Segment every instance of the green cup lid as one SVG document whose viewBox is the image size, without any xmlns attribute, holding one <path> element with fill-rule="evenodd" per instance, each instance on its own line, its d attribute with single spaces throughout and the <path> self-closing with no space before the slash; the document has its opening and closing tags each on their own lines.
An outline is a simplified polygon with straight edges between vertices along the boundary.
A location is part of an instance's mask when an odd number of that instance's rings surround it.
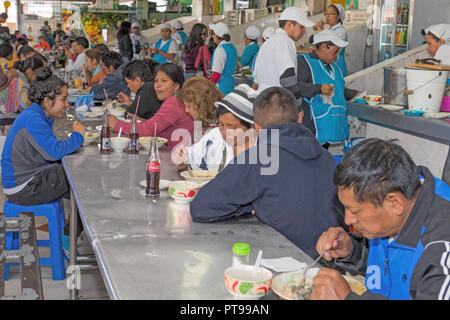
<svg viewBox="0 0 450 320">
<path fill-rule="evenodd" d="M 250 252 L 250 248 L 249 244 L 245 243 L 235 243 L 233 246 L 232 250 L 233 254 L 240 255 L 248 255 Z"/>
</svg>

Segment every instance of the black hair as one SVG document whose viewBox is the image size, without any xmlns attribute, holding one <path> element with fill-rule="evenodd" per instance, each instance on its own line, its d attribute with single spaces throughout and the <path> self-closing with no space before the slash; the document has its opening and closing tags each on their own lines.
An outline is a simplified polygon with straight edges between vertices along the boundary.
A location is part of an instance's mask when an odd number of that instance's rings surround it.
<svg viewBox="0 0 450 320">
<path fill-rule="evenodd" d="M 217 45 L 214 40 L 213 37 L 210 37 L 208 44 L 208 51 L 210 52 L 211 56 L 213 55 L 215 48 L 216 50 Z"/>
<path fill-rule="evenodd" d="M 62 26 L 59 22 L 58 24 L 57 22 L 56 27 L 62 27 Z"/>
<path fill-rule="evenodd" d="M 4 43 L 0 44 L 0 57 L 6 58 L 7 57 L 12 54 L 14 49 L 13 48 L 11 44 L 9 42 L 5 41 Z"/>
<path fill-rule="evenodd" d="M 114 69 L 118 69 L 123 63 L 123 59 L 121 55 L 117 52 L 113 51 L 109 51 L 102 54 L 101 59 L 101 60 L 106 67 L 108 68 L 112 65 Z"/>
<path fill-rule="evenodd" d="M 283 29 L 287 23 L 288 21 L 292 21 L 291 22 L 294 26 L 298 23 L 296 21 L 290 20 L 280 20 L 278 21 L 279 27 Z"/>
<path fill-rule="evenodd" d="M 159 65 L 156 69 L 156 74 L 160 71 L 164 72 L 172 81 L 180 85 L 180 89 L 183 85 L 184 81 L 184 77 L 183 72 L 181 68 L 175 64 L 171 63 L 166 63 Z"/>
<path fill-rule="evenodd" d="M 7 19 L 8 17 L 7 13 L 5 12 L 0 14 L 0 18 Z"/>
<path fill-rule="evenodd" d="M 32 47 L 28 45 L 26 45 L 22 46 L 18 51 L 18 53 L 19 59 L 21 55 L 27 56 L 28 54 L 36 52 Z"/>
<path fill-rule="evenodd" d="M 154 77 L 152 73 L 148 64 L 143 61 L 139 60 L 133 60 L 129 62 L 128 62 L 124 68 L 122 73 L 123 77 L 128 79 L 133 80 L 137 77 L 141 78 L 142 81 L 146 82 L 153 81 Z"/>
<path fill-rule="evenodd" d="M 44 67 L 45 64 L 44 63 L 43 56 L 39 54 L 36 54 L 30 57 L 25 60 L 24 61 L 22 65 L 20 65 L 19 70 L 23 73 L 25 73 L 26 70 L 31 68 L 32 71 L 34 71 L 39 68 L 42 67 Z"/>
<path fill-rule="evenodd" d="M 156 73 L 156 69 L 160 64 L 152 59 L 144 59 L 143 61 L 149 66 L 150 70 L 150 73 L 151 71 L 152 75 L 155 75 Z"/>
<path fill-rule="evenodd" d="M 104 44 L 103 43 L 95 45 L 93 49 L 95 49 L 101 52 L 101 54 L 105 54 L 104 53 L 109 51 L 109 48 Z"/>
<path fill-rule="evenodd" d="M 297 101 L 293 93 L 286 89 L 281 87 L 271 87 L 262 91 L 256 98 L 254 102 L 253 113 L 254 111 L 254 121 L 260 124 L 263 128 L 275 125 L 290 123 L 297 123 L 300 110 L 298 106 Z"/>
<path fill-rule="evenodd" d="M 22 37 L 17 37 L 19 38 L 16 38 L 15 42 L 17 46 L 29 45 L 28 44 L 28 40 Z"/>
<path fill-rule="evenodd" d="M 89 42 L 86 38 L 82 37 L 77 37 L 76 39 L 75 37 L 75 42 L 79 45 L 86 49 L 87 48 L 89 48 Z"/>
<path fill-rule="evenodd" d="M 204 24 L 200 23 L 196 23 L 192 28 L 191 34 L 189 36 L 186 42 L 184 47 L 184 51 L 187 53 L 192 53 L 195 47 L 199 45 L 201 46 L 205 44 L 202 38 L 203 30 L 207 29 L 207 28 Z"/>
<path fill-rule="evenodd" d="M 36 80 L 32 81 L 29 88 L 28 93 L 28 97 L 30 101 L 38 104 L 42 106 L 42 104 L 45 98 L 49 99 L 54 100 L 57 95 L 61 94 L 63 87 L 67 87 L 66 83 L 58 77 L 52 74 L 50 67 L 40 67 L 35 72 L 36 76 Z"/>
<path fill-rule="evenodd" d="M 230 111 L 223 106 L 221 105 L 220 104 L 216 110 L 216 120 L 217 118 L 218 120 L 219 116 L 229 113 L 231 113 L 231 111 Z M 236 116 L 237 119 L 239 119 L 240 123 L 246 127 L 248 129 L 250 129 L 252 126 L 252 124 Z"/>
<path fill-rule="evenodd" d="M 353 188 L 355 199 L 359 203 L 367 201 L 378 207 L 382 206 L 384 200 L 387 194 L 391 192 L 400 192 L 408 199 L 412 199 L 420 186 L 419 173 L 419 169 L 406 151 L 400 146 L 391 141 L 387 141 L 376 138 L 372 138 L 363 141 L 354 146 L 350 152 L 346 153 L 342 160 L 337 166 L 334 173 L 334 182 L 338 187 Z"/>
<path fill-rule="evenodd" d="M 123 21 L 121 24 L 117 33 L 117 38 L 121 38 L 122 36 L 129 35 L 132 24 L 128 21 Z"/>
<path fill-rule="evenodd" d="M 223 35 L 222 37 L 219 37 L 217 34 L 216 36 L 221 40 L 229 41 L 231 40 L 231 36 L 228 34 Z"/>
</svg>

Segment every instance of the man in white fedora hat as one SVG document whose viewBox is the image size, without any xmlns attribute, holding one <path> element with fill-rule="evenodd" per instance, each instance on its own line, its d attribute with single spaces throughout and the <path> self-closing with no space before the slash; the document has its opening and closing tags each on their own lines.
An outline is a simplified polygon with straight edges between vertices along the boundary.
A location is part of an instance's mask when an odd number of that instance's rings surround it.
<svg viewBox="0 0 450 320">
<path fill-rule="evenodd" d="M 307 14 L 303 8 L 290 7 L 282 12 L 278 20 L 279 26 L 275 34 L 265 41 L 261 47 L 256 59 L 254 72 L 255 82 L 258 83 L 258 90 L 262 91 L 267 88 L 275 86 L 286 88 L 293 93 L 300 107 L 302 101 L 296 77 L 297 67 L 296 47 L 295 42 L 299 40 L 306 32 L 305 27 L 312 28 L 315 24 L 307 18 Z"/>
</svg>

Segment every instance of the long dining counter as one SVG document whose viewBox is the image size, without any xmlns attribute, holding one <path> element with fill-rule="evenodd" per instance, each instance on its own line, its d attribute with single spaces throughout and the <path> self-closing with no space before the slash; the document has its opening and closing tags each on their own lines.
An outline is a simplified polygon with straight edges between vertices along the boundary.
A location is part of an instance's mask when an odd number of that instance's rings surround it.
<svg viewBox="0 0 450 320">
<path fill-rule="evenodd" d="M 289 256 L 302 262 L 309 263 L 313 260 L 283 236 L 257 218 L 250 215 L 215 223 L 196 223 L 192 221 L 189 211 L 189 204 L 177 204 L 169 196 L 167 190 L 162 190 L 159 200 L 145 199 L 144 190 L 138 182 L 145 180 L 145 162 L 147 154 L 143 152 L 137 155 L 122 153 L 100 154 L 96 144 L 91 144 L 64 158 L 63 165 L 71 188 L 72 200 L 77 210 L 71 210 L 80 215 L 84 229 L 91 244 L 107 290 L 111 299 L 126 299 L 215 300 L 234 299 L 226 290 L 224 283 L 224 270 L 232 264 L 232 247 L 235 242 L 245 242 L 251 245 L 250 263 L 254 263 L 259 250 L 263 250 L 265 258 L 269 259 Z M 170 151 L 164 146 L 160 148 L 161 164 L 161 179 L 183 180 L 170 160 Z M 262 299 L 278 299 L 277 295 L 271 291 Z M 71 242 L 75 235 L 71 234 Z"/>
</svg>

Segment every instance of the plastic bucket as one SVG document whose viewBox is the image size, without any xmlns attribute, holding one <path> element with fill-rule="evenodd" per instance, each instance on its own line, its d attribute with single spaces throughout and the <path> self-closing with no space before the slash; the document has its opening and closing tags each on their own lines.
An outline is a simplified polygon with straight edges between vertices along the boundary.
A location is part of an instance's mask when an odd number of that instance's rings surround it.
<svg viewBox="0 0 450 320">
<path fill-rule="evenodd" d="M 448 71 L 432 70 L 413 68 L 406 68 L 407 89 L 414 92 L 408 96 L 408 100 L 409 110 L 419 110 L 427 112 L 439 112 L 441 107 L 446 83 L 448 76 Z"/>
</svg>

